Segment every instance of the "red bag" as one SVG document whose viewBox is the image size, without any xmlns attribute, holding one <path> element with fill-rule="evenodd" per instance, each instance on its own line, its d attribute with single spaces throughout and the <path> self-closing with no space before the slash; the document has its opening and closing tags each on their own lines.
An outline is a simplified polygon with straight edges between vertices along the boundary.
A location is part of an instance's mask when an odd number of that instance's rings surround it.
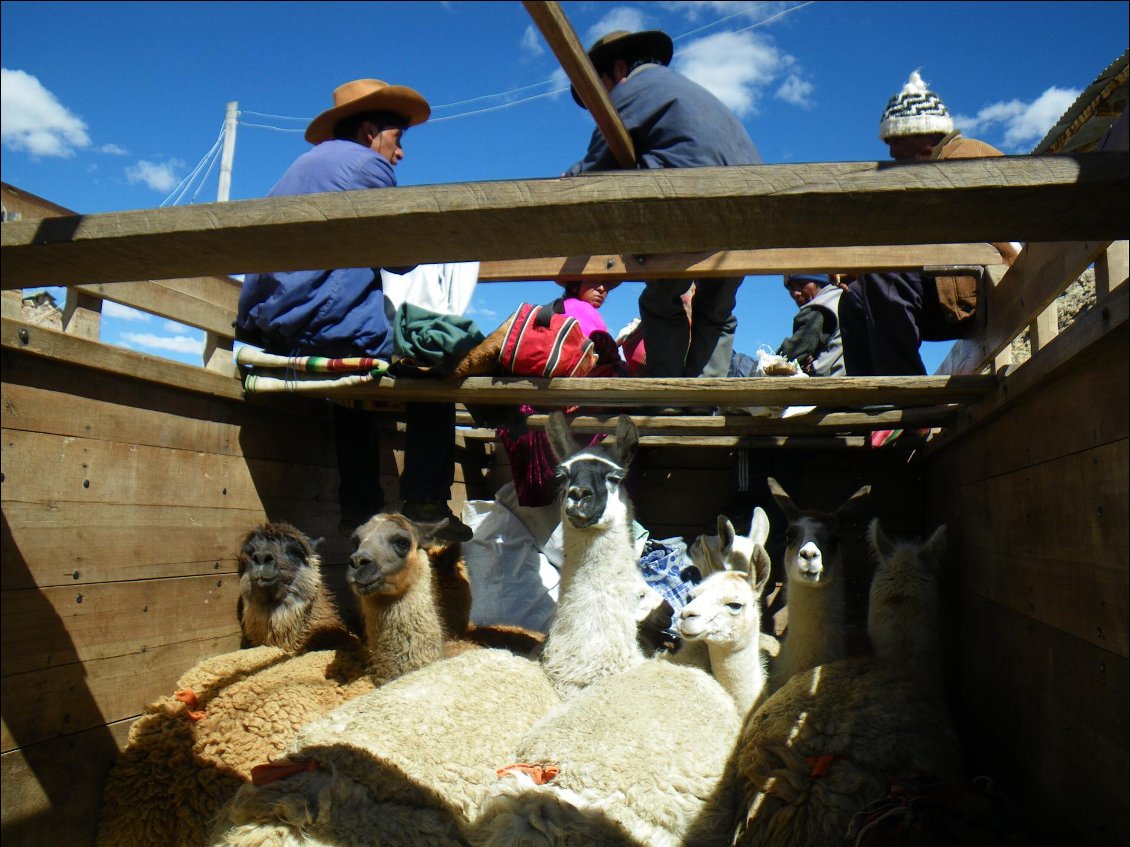
<svg viewBox="0 0 1130 847">
<path fill-rule="evenodd" d="M 544 377 L 583 377 L 592 370 L 599 358 L 593 343 L 584 333 L 578 321 L 571 316 L 555 313 L 552 303 L 541 308 L 523 303 L 509 320 L 499 356 L 499 362 L 504 371 L 519 376 Z"/>
</svg>

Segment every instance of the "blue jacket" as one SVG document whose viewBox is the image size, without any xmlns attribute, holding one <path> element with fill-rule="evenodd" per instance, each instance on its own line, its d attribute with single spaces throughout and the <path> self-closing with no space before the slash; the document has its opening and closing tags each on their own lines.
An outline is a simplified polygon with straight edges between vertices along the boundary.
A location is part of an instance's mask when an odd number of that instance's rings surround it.
<svg viewBox="0 0 1130 847">
<path fill-rule="evenodd" d="M 309 270 L 248 275 L 242 285 L 237 316 L 237 327 L 250 339 L 258 337 L 266 349 L 284 354 L 341 356 L 356 355 L 387 357 L 392 351 L 392 335 L 378 268 L 346 268 L 327 270 Z M 365 146 L 348 140 L 332 139 L 319 144 L 298 158 L 270 191 L 268 197 L 395 186 L 397 181 L 390 161 Z"/>
<path fill-rule="evenodd" d="M 610 97 L 632 139 L 640 169 L 761 164 L 761 159 L 745 128 L 727 106 L 705 88 L 663 65 L 645 64 L 636 69 L 612 90 Z M 586 156 L 566 171 L 569 176 L 590 171 L 613 170 L 619 168 L 598 128 L 593 134 Z"/>
</svg>

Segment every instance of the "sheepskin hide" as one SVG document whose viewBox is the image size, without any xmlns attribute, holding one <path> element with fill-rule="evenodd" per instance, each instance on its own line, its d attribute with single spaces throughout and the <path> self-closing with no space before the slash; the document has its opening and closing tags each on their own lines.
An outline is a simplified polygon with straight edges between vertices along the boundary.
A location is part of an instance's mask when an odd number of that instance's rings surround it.
<svg viewBox="0 0 1130 847">
<path fill-rule="evenodd" d="M 465 830 L 476 820 L 480 804 L 497 781 L 496 770 L 513 762 L 517 741 L 560 700 L 537 663 L 500 650 L 472 650 L 422 668 L 354 700 L 303 729 L 289 749 L 287 758 L 313 768 L 269 785 L 242 787 L 226 810 L 213 836 L 216 847 L 270 844 L 274 847 L 339 847 L 344 844 L 395 847 L 465 844 Z"/>
<path fill-rule="evenodd" d="M 960 777 L 960 748 L 938 702 L 896 667 L 869 656 L 818 666 L 796 675 L 750 716 L 742 730 L 737 755 L 739 822 L 734 842 L 739 847 L 770 845 L 777 847 L 806 847 L 843 844 L 850 817 L 869 803 L 884 796 L 889 780 L 910 774 L 932 774 L 943 780 Z"/>
<path fill-rule="evenodd" d="M 209 659 L 187 672 L 177 684 L 177 690 L 191 690 L 196 700 L 188 705 L 172 695 L 154 702 L 131 729 L 128 743 L 107 782 L 98 847 L 146 845 L 189 847 L 205 844 L 217 812 L 249 778 L 253 767 L 281 754 L 301 727 L 349 699 L 374 688 L 375 684 L 366 672 L 365 655 L 358 650 L 318 651 L 294 657 L 275 647 L 257 647 Z M 189 711 L 203 715 L 192 721 Z"/>
<path fill-rule="evenodd" d="M 731 839 L 734 806 L 727 765 L 741 724 L 732 700 L 721 686 L 701 670 L 652 660 L 594 683 L 545 718 L 517 746 L 517 759 L 523 763 L 558 766 L 560 773 L 549 783 L 537 786 L 523 776 L 507 777 L 488 801 L 471 841 L 480 847 L 507 845 L 575 847 L 674 847 L 678 845 L 728 845 Z"/>
</svg>

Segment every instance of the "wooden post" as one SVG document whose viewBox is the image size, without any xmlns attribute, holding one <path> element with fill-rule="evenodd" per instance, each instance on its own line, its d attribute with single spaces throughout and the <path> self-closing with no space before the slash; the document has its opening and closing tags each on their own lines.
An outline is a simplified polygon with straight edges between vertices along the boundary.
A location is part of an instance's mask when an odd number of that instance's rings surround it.
<svg viewBox="0 0 1130 847">
<path fill-rule="evenodd" d="M 100 322 L 103 299 L 95 297 L 72 288 L 67 288 L 63 319 L 64 331 L 69 334 L 95 340 L 100 339 Z"/>
<path fill-rule="evenodd" d="M 632 141 L 594 68 L 559 3 L 540 0 L 526 0 L 523 4 L 557 58 L 603 135 L 614 157 L 621 168 L 635 168 L 636 157 Z"/>
<path fill-rule="evenodd" d="M 221 203 L 229 200 L 232 166 L 234 155 L 238 110 L 238 101 L 230 101 L 227 106 L 224 129 L 224 141 L 222 153 L 217 199 Z"/>
<path fill-rule="evenodd" d="M 1029 326 L 1029 330 L 1031 354 L 1034 355 L 1058 335 L 1058 302 L 1053 300 L 1037 317 Z"/>
<path fill-rule="evenodd" d="M 1107 296 L 1112 290 L 1125 283 L 1130 273 L 1130 252 L 1128 248 L 1130 242 L 1123 240 L 1110 243 L 1108 248 L 1097 257 L 1095 263 L 1096 299 L 1100 300 Z"/>
</svg>

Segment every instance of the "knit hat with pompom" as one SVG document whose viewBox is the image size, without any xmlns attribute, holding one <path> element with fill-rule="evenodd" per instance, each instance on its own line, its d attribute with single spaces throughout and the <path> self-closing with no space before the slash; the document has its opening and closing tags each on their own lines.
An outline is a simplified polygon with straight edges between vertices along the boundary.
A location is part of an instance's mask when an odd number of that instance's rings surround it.
<svg viewBox="0 0 1130 847">
<path fill-rule="evenodd" d="M 953 130 L 953 121 L 947 108 L 936 93 L 928 90 L 918 71 L 914 71 L 901 91 L 890 99 L 882 116 L 879 133 L 880 139 L 884 141 L 896 137 L 939 133 L 946 134 Z"/>
</svg>

